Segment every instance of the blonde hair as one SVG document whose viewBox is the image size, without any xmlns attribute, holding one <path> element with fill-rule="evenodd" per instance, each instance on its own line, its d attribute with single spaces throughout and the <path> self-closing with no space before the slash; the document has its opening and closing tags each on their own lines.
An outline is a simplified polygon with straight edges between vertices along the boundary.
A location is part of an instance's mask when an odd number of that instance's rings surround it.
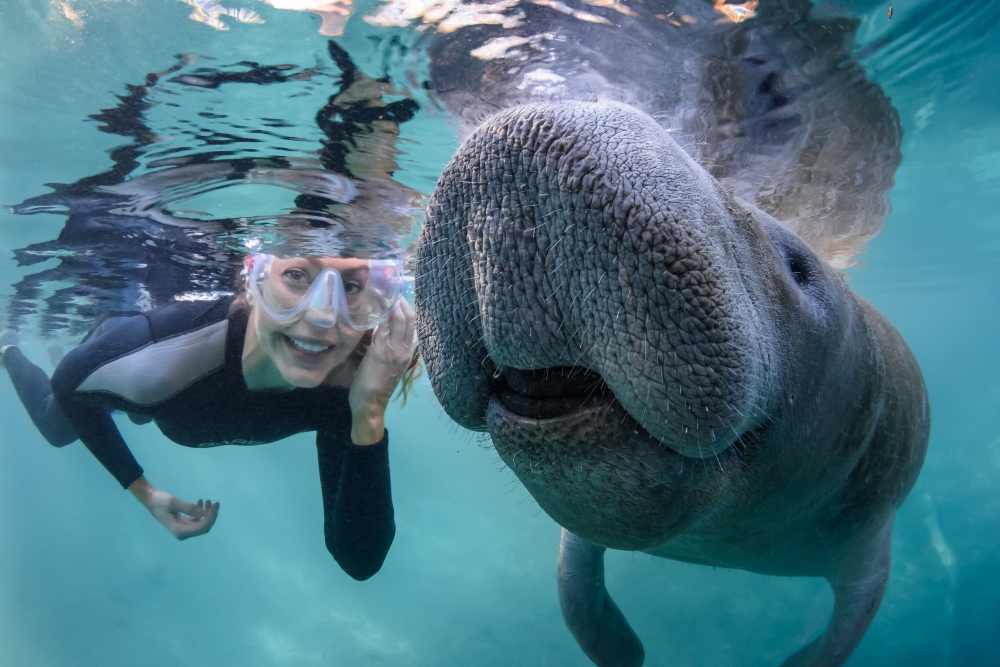
<svg viewBox="0 0 1000 667">
<path fill-rule="evenodd" d="M 423 374 L 423 366 L 419 356 L 419 349 L 414 351 L 414 356 L 410 366 L 404 373 L 399 385 L 399 389 L 396 394 L 396 398 L 401 398 L 400 406 L 405 406 L 408 398 L 414 391 L 414 383 Z"/>
</svg>

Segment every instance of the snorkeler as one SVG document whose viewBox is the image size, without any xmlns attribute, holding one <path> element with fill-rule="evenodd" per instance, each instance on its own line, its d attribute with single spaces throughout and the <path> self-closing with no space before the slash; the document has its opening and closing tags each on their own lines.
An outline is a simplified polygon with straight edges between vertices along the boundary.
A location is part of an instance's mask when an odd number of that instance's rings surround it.
<svg viewBox="0 0 1000 667">
<path fill-rule="evenodd" d="M 218 516 L 219 502 L 188 503 L 152 486 L 124 441 L 110 414 L 121 409 L 137 424 L 154 420 L 166 437 L 188 447 L 262 444 L 307 431 L 316 431 L 327 548 L 347 574 L 362 581 L 379 571 L 395 534 L 384 414 L 388 401 L 402 380 L 405 391 L 417 365 L 413 310 L 402 295 L 403 275 L 400 261 L 341 258 L 281 258 L 260 253 L 248 260 L 244 292 L 208 302 L 177 301 L 141 314 L 105 320 L 59 363 L 51 379 L 20 352 L 13 331 L 0 334 L 0 359 L 32 421 L 52 446 L 63 447 L 79 438 L 109 472 L 143 504 L 178 540 L 208 533 Z"/>
</svg>

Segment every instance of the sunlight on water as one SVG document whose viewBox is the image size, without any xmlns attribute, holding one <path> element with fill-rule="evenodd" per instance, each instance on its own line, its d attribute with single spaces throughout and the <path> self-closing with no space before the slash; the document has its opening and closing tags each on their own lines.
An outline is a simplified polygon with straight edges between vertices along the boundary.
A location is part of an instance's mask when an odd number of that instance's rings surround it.
<svg viewBox="0 0 1000 667">
<path fill-rule="evenodd" d="M 0 6 L 0 328 L 18 327 L 26 356 L 50 373 L 99 318 L 231 293 L 250 242 L 283 252 L 402 257 L 410 273 L 423 207 L 460 140 L 485 114 L 532 99 L 622 99 L 652 113 L 692 155 L 736 192 L 788 216 L 810 242 L 849 272 L 851 288 L 886 314 L 907 340 L 922 368 L 931 398 L 933 426 L 924 472 L 895 520 L 892 575 L 880 611 L 848 665 L 983 665 L 1000 663 L 1000 644 L 993 639 L 1000 610 L 1000 381 L 1000 275 L 1000 87 L 1000 14 L 991 3 L 903 1 L 778 2 L 510 0 L 495 3 L 199 0 L 155 3 L 25 0 Z M 115 416 L 121 432 L 152 480 L 184 498 L 221 500 L 219 524 L 205 537 L 178 543 L 123 491 L 81 444 L 49 448 L 24 412 L 8 379 L 0 376 L 0 535 L 0 665 L 587 665 L 562 620 L 555 582 L 559 527 L 543 512 L 483 436 L 458 428 L 445 415 L 424 378 L 405 407 L 394 401 L 387 412 L 397 535 L 381 572 L 366 582 L 353 581 L 326 550 L 314 438 L 306 433 L 263 447 L 178 448 L 156 429 Z M 613 550 L 607 556 L 607 586 L 645 644 L 647 664 L 776 665 L 817 635 L 828 621 L 833 599 L 826 582 L 696 566 Z M 801 67 L 750 39 L 726 47 L 795 71 L 784 94 L 799 115 L 767 127 L 739 120 L 754 109 L 726 106 L 731 123 L 717 132 L 699 105 L 684 105 L 703 32 L 758 25 L 786 11 L 857 28 L 852 53 L 895 110 L 882 116 L 847 96 L 834 105 L 867 143 L 824 164 L 808 146 L 850 145 L 838 130 L 807 123 L 801 110 L 829 93 L 800 94 L 822 67 Z M 814 157 L 825 177 L 844 184 L 821 202 L 813 196 L 823 185 L 801 179 L 762 184 L 754 174 L 803 174 Z M 661 40 L 596 43 L 601 30 L 630 21 Z M 750 77 L 715 52 L 715 84 L 736 89 Z M 875 96 L 857 69 L 821 75 L 843 76 L 866 105 Z M 864 124 L 897 113 L 902 132 Z M 641 66 L 648 59 L 672 58 L 653 76 Z M 791 157 L 780 148 L 793 135 L 803 149 Z"/>
</svg>

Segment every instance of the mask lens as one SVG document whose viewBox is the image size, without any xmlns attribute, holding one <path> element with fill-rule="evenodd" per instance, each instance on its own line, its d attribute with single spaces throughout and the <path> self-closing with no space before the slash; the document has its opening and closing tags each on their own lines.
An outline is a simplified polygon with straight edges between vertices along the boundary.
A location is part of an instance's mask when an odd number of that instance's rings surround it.
<svg viewBox="0 0 1000 667">
<path fill-rule="evenodd" d="M 399 262 L 389 260 L 369 260 L 367 272 L 361 271 L 354 275 L 344 272 L 343 279 L 346 310 L 351 323 L 354 327 L 363 329 L 372 328 L 386 319 L 398 302 L 402 286 L 402 268 Z"/>
<path fill-rule="evenodd" d="M 267 255 L 259 255 L 251 279 L 253 283 L 252 289 L 261 300 L 264 306 L 272 316 L 281 319 L 294 315 L 310 287 L 311 281 L 307 273 L 295 267 L 274 267 L 274 257 Z"/>
<path fill-rule="evenodd" d="M 278 275 L 272 275 L 263 287 L 262 294 L 275 309 L 282 310 L 292 310 L 304 299 L 309 291 L 313 281 L 307 272 L 299 268 L 292 267 L 282 269 Z"/>
</svg>

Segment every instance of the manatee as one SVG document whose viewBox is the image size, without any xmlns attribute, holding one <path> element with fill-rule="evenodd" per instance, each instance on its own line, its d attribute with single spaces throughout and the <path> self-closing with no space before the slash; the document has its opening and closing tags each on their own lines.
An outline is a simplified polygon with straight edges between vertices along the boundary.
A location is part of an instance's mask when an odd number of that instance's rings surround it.
<svg viewBox="0 0 1000 667">
<path fill-rule="evenodd" d="M 851 291 L 842 276 L 789 227 L 732 194 L 690 157 L 654 119 L 630 106 L 611 102 L 567 102 L 518 105 L 489 119 L 465 140 L 441 176 L 427 210 L 418 246 L 416 292 L 422 352 L 433 391 L 449 416 L 467 429 L 488 432 L 496 451 L 546 513 L 563 527 L 558 568 L 559 598 L 565 622 L 587 656 L 599 666 L 642 665 L 644 648 L 604 586 L 603 555 L 606 549 L 641 551 L 662 558 L 773 575 L 824 577 L 835 595 L 833 614 L 825 633 L 789 658 L 785 665 L 840 665 L 848 659 L 876 613 L 888 582 L 893 517 L 915 482 L 925 456 L 929 430 L 929 404 L 919 367 L 900 335 L 881 313 Z"/>
</svg>

